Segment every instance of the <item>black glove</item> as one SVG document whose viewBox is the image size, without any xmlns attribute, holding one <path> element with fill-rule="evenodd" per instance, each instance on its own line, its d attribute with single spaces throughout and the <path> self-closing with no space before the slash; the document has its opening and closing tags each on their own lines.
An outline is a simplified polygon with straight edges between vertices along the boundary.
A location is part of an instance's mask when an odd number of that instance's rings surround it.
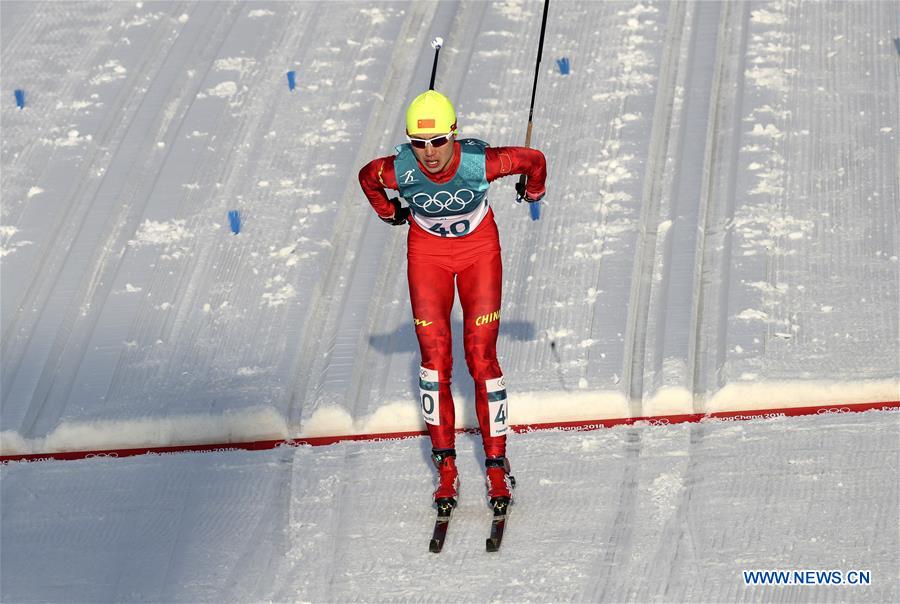
<svg viewBox="0 0 900 604">
<path fill-rule="evenodd" d="M 391 225 L 398 226 L 408 223 L 410 214 L 409 208 L 401 206 L 399 199 L 395 197 L 388 200 L 394 208 L 394 216 L 391 218 L 387 218 L 379 216 L 380 219 L 386 223 Z"/>
<path fill-rule="evenodd" d="M 521 203 L 524 201 L 530 203 L 535 203 L 540 201 L 546 195 L 543 194 L 536 198 L 530 197 L 526 192 L 526 184 L 520 181 L 516 183 L 515 188 L 517 193 L 516 202 Z"/>
</svg>

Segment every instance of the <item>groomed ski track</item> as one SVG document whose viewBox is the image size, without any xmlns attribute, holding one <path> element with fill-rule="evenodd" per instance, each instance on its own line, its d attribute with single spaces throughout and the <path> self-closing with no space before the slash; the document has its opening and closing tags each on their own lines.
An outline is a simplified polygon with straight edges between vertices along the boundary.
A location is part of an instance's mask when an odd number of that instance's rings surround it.
<svg viewBox="0 0 900 604">
<path fill-rule="evenodd" d="M 531 60 L 507 44 L 526 35 L 535 6 L 445 2 L 360 7 L 350 4 L 278 4 L 265 8 L 232 4 L 94 5 L 81 14 L 70 3 L 30 10 L 8 2 L 7 22 L 44 31 L 47 57 L 65 50 L 66 70 L 50 80 L 19 35 L 5 36 L 5 76 L 34 92 L 25 111 L 4 105 L 2 455 L 146 445 L 183 444 L 420 430 L 415 377 L 417 349 L 407 305 L 403 233 L 376 222 L 354 179 L 358 167 L 402 139 L 401 111 L 430 70 L 427 41 L 435 34 L 450 39 L 437 85 L 457 98 L 466 134 L 505 144 L 518 143 Z M 577 54 L 576 71 L 564 78 L 546 60 L 535 118 L 556 191 L 544 219 L 533 224 L 511 200 L 511 183 L 495 182 L 492 197 L 501 229 L 506 275 L 500 351 L 504 372 L 518 394 L 510 418 L 517 424 L 718 412 L 761 407 L 898 400 L 896 194 L 896 72 L 889 37 L 873 37 L 886 4 L 824 6 L 780 4 L 676 2 L 659 4 L 563 3 L 548 28 L 547 56 Z M 470 385 L 459 346 L 454 351 L 459 425 L 473 426 Z M 838 166 L 846 140 L 823 130 L 821 115 L 832 115 L 866 161 Z M 824 30 L 839 32 L 828 43 L 855 44 L 822 60 L 811 45 Z M 244 212 L 243 233 L 230 235 L 225 216 L 231 208 Z M 298 91 L 286 91 L 283 65 L 302 71 Z M 72 56 L 69 42 L 93 39 Z M 347 23 L 367 36 L 347 38 Z M 205 414 L 205 428 L 186 425 Z M 311 30 L 328 45 L 310 44 Z M 148 421 L 156 440 L 146 443 Z"/>
<path fill-rule="evenodd" d="M 494 560 L 481 555 L 489 518 L 482 491 L 477 435 L 459 434 L 463 497 L 438 564 L 427 552 L 431 477 L 426 438 L 354 443 L 422 434 L 416 400 L 417 350 L 406 294 L 404 234 L 377 221 L 355 182 L 358 167 L 403 141 L 402 109 L 428 83 L 431 38 L 445 38 L 436 87 L 456 100 L 463 134 L 501 145 L 523 142 L 541 2 L 325 2 L 1 3 L 2 79 L 0 461 L 43 459 L 42 463 L 2 464 L 1 599 L 19 601 L 823 601 L 898 601 L 900 536 L 898 526 L 900 280 L 898 276 L 898 14 L 892 2 L 783 2 L 552 2 L 538 92 L 534 142 L 548 156 L 548 202 L 538 223 L 513 202 L 512 181 L 491 186 L 506 267 L 499 355 L 511 395 L 511 462 L 521 484 L 502 550 Z M 872 569 L 872 586 L 745 588 L 739 571 L 760 568 Z M 461 431 L 473 425 L 472 389 L 456 337 L 454 386 Z M 708 421 L 761 412 L 798 416 L 728 423 Z M 227 211 L 242 211 L 242 233 L 229 233 Z M 26 89 L 26 110 L 11 103 L 12 88 Z M 553 60 L 569 56 L 573 72 L 562 77 Z M 286 70 L 297 70 L 298 90 L 287 91 Z"/>
</svg>

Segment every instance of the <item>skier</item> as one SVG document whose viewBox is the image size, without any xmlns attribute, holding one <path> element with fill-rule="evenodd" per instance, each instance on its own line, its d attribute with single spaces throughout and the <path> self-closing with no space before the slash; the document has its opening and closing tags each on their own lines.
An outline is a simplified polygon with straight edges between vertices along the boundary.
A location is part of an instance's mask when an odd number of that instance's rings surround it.
<svg viewBox="0 0 900 604">
<path fill-rule="evenodd" d="M 502 266 L 498 230 L 486 195 L 491 181 L 514 174 L 527 174 L 527 184 L 517 187 L 517 200 L 537 204 L 545 195 L 546 163 L 541 151 L 524 147 L 492 147 L 477 139 L 458 139 L 456 112 L 449 98 L 431 89 L 413 99 L 406 113 L 407 144 L 396 146 L 396 154 L 375 159 L 360 169 L 358 181 L 380 220 L 395 226 L 408 226 L 408 283 L 416 333 L 421 353 L 420 402 L 432 445 L 432 456 L 440 478 L 433 498 L 439 504 L 455 506 L 458 493 L 458 476 L 455 460 L 455 412 L 450 388 L 452 363 L 450 314 L 454 299 L 454 278 L 463 310 L 465 359 L 475 385 L 475 407 L 486 459 L 486 482 L 491 506 L 510 504 L 513 486 L 506 457 L 507 401 L 505 382 L 495 354 L 501 307 Z M 384 189 L 396 190 L 408 205 L 403 207 L 397 197 L 389 199 Z"/>
</svg>

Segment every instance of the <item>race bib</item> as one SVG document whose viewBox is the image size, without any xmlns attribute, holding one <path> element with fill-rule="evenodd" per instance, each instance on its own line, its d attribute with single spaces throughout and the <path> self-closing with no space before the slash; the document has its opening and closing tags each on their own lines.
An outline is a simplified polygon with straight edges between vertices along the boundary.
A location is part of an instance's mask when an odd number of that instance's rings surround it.
<svg viewBox="0 0 900 604">
<path fill-rule="evenodd" d="M 411 215 L 417 224 L 432 235 L 443 237 L 459 237 L 464 236 L 471 232 L 480 224 L 487 214 L 489 205 L 486 199 L 472 211 L 463 214 L 441 217 L 430 217 L 415 211 Z"/>
<path fill-rule="evenodd" d="M 505 385 L 505 378 L 501 376 L 500 378 L 486 380 L 488 403 L 490 418 L 490 436 L 502 436 L 507 434 L 508 430 L 508 403 Z"/>
<path fill-rule="evenodd" d="M 436 426 L 440 425 L 438 371 L 420 367 L 420 401 L 423 417 L 426 423 L 432 425 Z"/>
</svg>

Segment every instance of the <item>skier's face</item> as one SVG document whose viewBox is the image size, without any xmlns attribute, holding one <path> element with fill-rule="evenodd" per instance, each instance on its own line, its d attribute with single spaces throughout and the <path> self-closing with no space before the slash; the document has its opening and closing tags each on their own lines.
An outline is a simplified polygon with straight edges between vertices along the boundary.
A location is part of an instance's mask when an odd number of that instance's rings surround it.
<svg viewBox="0 0 900 604">
<path fill-rule="evenodd" d="M 433 173 L 438 173 L 444 170 L 453 158 L 455 145 L 454 144 L 455 136 L 451 135 L 447 143 L 436 147 L 428 143 L 424 148 L 412 147 L 414 153 L 419 162 L 423 165 L 428 172 Z M 412 134 L 408 135 L 413 138 L 425 139 L 438 138 L 443 139 L 443 136 Z"/>
</svg>

